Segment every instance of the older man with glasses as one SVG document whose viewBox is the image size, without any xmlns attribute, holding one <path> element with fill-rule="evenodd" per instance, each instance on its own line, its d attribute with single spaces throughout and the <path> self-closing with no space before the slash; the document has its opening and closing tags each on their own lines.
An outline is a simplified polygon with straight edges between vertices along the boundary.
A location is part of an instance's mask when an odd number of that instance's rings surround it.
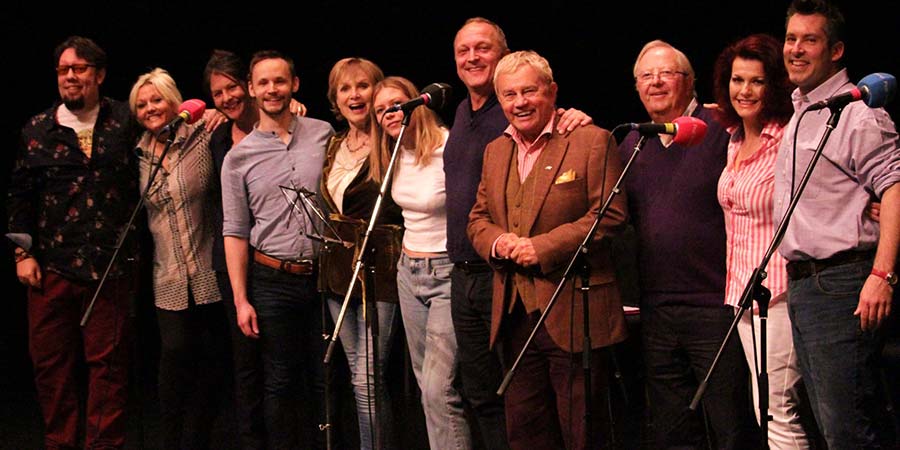
<svg viewBox="0 0 900 450">
<path fill-rule="evenodd" d="M 643 353 L 654 443 L 650 448 L 697 447 L 702 436 L 699 418 L 688 409 L 692 396 L 708 370 L 733 320 L 732 308 L 724 305 L 726 239 L 724 218 L 717 199 L 717 182 L 726 162 L 728 134 L 713 118 L 711 111 L 699 105 L 694 90 L 694 73 L 686 55 L 663 41 L 652 41 L 644 46 L 635 63 L 634 73 L 638 94 L 652 121 L 658 123 L 671 122 L 680 116 L 693 116 L 709 124 L 703 142 L 689 149 L 673 142 L 671 135 L 648 136 L 625 181 L 630 213 L 639 243 L 638 269 L 641 282 L 641 316 Z M 702 402 L 713 436 L 715 448 L 730 449 L 745 445 L 750 418 L 747 400 L 747 372 L 739 340 L 735 338 L 728 341 Z M 639 137 L 638 132 L 632 132 L 622 142 L 623 159 L 629 158 Z"/>
</svg>

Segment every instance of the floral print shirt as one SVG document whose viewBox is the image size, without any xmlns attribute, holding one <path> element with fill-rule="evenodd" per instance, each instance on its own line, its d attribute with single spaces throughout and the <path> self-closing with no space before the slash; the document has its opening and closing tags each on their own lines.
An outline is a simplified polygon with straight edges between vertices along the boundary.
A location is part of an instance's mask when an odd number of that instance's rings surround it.
<svg viewBox="0 0 900 450">
<path fill-rule="evenodd" d="M 133 151 L 138 129 L 126 104 L 102 97 L 99 112 L 93 131 L 90 156 L 79 147 L 79 138 L 72 129 L 59 124 L 55 115 L 60 103 L 30 119 L 21 132 L 21 146 L 12 172 L 7 198 L 7 208 L 9 216 L 7 237 L 17 245 L 31 252 L 44 270 L 50 270 L 75 281 L 98 280 L 109 263 L 120 235 L 139 199 L 136 157 Z M 110 271 L 110 277 L 122 276 L 138 256 L 138 237 L 131 231 Z"/>
</svg>

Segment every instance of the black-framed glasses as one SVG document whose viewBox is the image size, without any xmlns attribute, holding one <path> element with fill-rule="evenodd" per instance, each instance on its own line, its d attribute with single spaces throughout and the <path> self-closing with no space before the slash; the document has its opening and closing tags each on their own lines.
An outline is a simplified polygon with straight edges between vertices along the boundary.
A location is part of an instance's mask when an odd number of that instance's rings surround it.
<svg viewBox="0 0 900 450">
<path fill-rule="evenodd" d="M 76 65 L 71 65 L 57 66 L 55 69 L 59 76 L 63 76 L 68 74 L 69 70 L 71 70 L 78 75 L 83 74 L 91 67 L 97 67 L 93 64 L 74 64 Z"/>
</svg>

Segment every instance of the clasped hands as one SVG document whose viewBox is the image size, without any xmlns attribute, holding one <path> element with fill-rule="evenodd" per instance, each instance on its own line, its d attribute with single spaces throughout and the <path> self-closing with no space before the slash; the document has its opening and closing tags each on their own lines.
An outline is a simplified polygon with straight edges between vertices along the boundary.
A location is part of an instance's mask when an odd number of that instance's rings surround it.
<svg viewBox="0 0 900 450">
<path fill-rule="evenodd" d="M 505 233 L 497 238 L 494 248 L 495 256 L 500 259 L 508 259 L 523 267 L 529 267 L 538 264 L 538 259 L 531 239 L 526 237 L 520 237 L 513 233 Z"/>
</svg>

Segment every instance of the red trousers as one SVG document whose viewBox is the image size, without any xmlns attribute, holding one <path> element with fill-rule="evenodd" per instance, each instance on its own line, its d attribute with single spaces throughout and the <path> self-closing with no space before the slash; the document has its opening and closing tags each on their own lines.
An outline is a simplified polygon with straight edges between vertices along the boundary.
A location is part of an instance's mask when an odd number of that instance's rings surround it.
<svg viewBox="0 0 900 450">
<path fill-rule="evenodd" d="M 85 434 L 84 448 L 122 448 L 125 442 L 128 365 L 133 329 L 129 306 L 135 284 L 129 279 L 107 280 L 85 327 L 80 327 L 80 321 L 94 293 L 97 283 L 81 283 L 68 280 L 55 273 L 44 271 L 42 289 L 28 288 L 29 349 L 32 359 L 38 397 L 45 423 L 45 444 L 47 449 L 72 448 L 77 446 L 77 431 L 80 417 L 79 404 L 80 389 L 75 380 L 84 379 L 75 374 L 83 359 L 87 368 L 87 388 Z"/>
</svg>

